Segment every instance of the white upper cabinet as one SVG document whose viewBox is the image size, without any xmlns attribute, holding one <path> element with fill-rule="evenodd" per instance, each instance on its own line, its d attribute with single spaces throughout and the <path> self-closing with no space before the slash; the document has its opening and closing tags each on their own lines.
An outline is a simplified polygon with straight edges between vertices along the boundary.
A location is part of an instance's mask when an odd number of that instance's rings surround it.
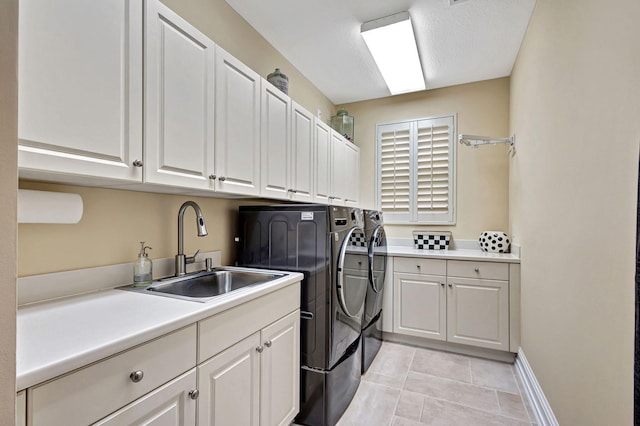
<svg viewBox="0 0 640 426">
<path fill-rule="evenodd" d="M 349 206 L 357 206 L 359 199 L 359 176 L 360 170 L 359 166 L 360 158 L 360 149 L 354 144 L 345 140 L 344 146 L 345 170 L 347 174 L 347 178 L 344 183 L 346 188 L 345 193 L 345 204 Z"/>
<path fill-rule="evenodd" d="M 208 178 L 214 172 L 214 81 L 215 43 L 157 0 L 150 0 L 146 2 L 145 97 L 145 182 L 203 189 L 213 189 L 213 181 Z"/>
<path fill-rule="evenodd" d="M 245 195 L 260 195 L 260 76 L 220 47 L 216 45 L 215 97 L 216 101 L 215 122 L 215 134 L 216 140 L 215 159 L 216 190 Z"/>
<path fill-rule="evenodd" d="M 331 129 L 331 153 L 330 192 L 329 201 L 331 204 L 344 205 L 347 197 L 347 185 L 346 181 L 351 172 L 346 169 L 347 165 L 346 156 L 346 140 L 339 134 L 335 130 Z"/>
<path fill-rule="evenodd" d="M 262 152 L 261 171 L 261 195 L 270 198 L 288 199 L 291 192 L 290 179 L 290 149 L 291 99 L 277 88 L 265 80 L 261 78 L 261 148 Z"/>
<path fill-rule="evenodd" d="M 331 170 L 331 130 L 328 125 L 318 120 L 314 120 L 315 163 L 314 201 L 320 203 L 328 204 L 330 195 L 330 186 L 331 180 L 330 176 Z"/>
<path fill-rule="evenodd" d="M 292 200 L 303 202 L 314 202 L 314 178 L 316 166 L 315 161 L 314 138 L 314 119 L 312 114 L 294 101 L 292 101 L 291 147 L 290 156 L 291 181 L 290 186 Z"/>
<path fill-rule="evenodd" d="M 43 0 L 24 0 L 20 2 L 19 27 L 19 165 L 21 177 L 50 179 L 62 173 L 76 178 L 79 183 L 84 176 L 141 182 L 142 170 L 133 164 L 142 164 L 142 2 L 135 0 L 119 0 L 99 1 L 69 0 L 62 2 Z"/>
</svg>

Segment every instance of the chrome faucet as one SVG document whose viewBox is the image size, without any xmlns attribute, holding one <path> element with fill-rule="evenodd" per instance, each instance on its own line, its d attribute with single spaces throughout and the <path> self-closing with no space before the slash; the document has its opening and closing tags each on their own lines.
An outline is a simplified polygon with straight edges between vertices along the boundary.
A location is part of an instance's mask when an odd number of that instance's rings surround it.
<svg viewBox="0 0 640 426">
<path fill-rule="evenodd" d="M 183 224 L 185 211 L 189 206 L 193 207 L 196 214 L 196 220 L 198 236 L 201 237 L 208 235 L 206 228 L 205 223 L 200 207 L 194 201 L 187 201 L 179 208 L 178 221 L 178 253 L 175 257 L 175 276 L 181 276 L 186 274 L 186 265 L 195 262 L 195 258 L 199 251 L 199 250 L 192 256 L 185 256 L 184 251 L 184 228 Z"/>
</svg>

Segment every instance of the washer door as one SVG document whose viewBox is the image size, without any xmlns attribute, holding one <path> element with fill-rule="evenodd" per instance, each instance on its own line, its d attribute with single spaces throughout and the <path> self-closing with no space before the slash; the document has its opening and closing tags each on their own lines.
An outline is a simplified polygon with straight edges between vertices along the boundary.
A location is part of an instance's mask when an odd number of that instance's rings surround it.
<svg viewBox="0 0 640 426">
<path fill-rule="evenodd" d="M 369 277 L 372 288 L 376 293 L 381 293 L 383 289 L 386 275 L 387 249 L 387 245 L 385 232 L 383 226 L 378 226 L 374 231 L 369 242 L 369 249 L 368 253 L 369 261 Z"/>
<path fill-rule="evenodd" d="M 344 314 L 350 318 L 357 319 L 361 318 L 369 280 L 368 261 L 368 251 L 366 239 L 362 245 L 357 242 L 364 240 L 359 236 L 364 236 L 363 230 L 359 228 L 353 228 L 349 232 L 342 244 L 338 258 L 337 267 L 337 298 Z"/>
</svg>

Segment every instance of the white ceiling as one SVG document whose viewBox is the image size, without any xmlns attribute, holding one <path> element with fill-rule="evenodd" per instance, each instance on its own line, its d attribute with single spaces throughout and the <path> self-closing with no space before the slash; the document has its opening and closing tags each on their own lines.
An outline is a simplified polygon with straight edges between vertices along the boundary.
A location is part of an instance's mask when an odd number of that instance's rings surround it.
<svg viewBox="0 0 640 426">
<path fill-rule="evenodd" d="M 225 0 L 234 9 L 336 105 L 357 101 L 391 96 L 360 34 L 360 27 L 362 23 L 407 10 L 411 16 L 426 83 L 427 90 L 437 88 L 502 77 L 510 75 L 536 0 L 459 0 L 452 6 L 445 0 Z M 281 71 L 287 75 L 286 66 Z"/>
</svg>

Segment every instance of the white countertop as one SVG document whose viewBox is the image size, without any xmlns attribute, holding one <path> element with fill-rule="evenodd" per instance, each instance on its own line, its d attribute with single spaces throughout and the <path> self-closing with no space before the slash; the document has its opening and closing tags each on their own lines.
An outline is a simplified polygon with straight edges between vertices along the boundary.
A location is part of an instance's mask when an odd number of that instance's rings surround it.
<svg viewBox="0 0 640 426">
<path fill-rule="evenodd" d="M 220 312 L 300 281 L 304 276 L 299 273 L 286 273 L 284 277 L 267 283 L 238 290 L 205 303 L 181 300 L 168 297 L 111 289 L 19 307 L 17 314 L 17 391 L 24 389 L 117 353 Z"/>
<path fill-rule="evenodd" d="M 495 262 L 520 263 L 520 257 L 512 253 L 488 253 L 478 249 L 461 249 L 439 250 L 432 250 L 416 249 L 409 246 L 387 245 L 387 255 L 392 256 L 414 257 L 459 260 L 488 261 Z"/>
</svg>

